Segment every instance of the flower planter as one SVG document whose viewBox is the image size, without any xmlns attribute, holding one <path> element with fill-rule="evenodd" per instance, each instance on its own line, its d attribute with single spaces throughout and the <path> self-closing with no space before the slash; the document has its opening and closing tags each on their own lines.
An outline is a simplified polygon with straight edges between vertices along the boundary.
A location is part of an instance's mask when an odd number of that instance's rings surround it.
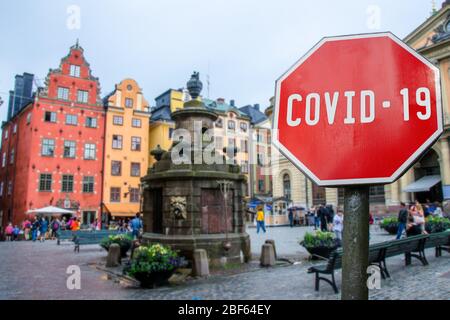
<svg viewBox="0 0 450 320">
<path fill-rule="evenodd" d="M 396 235 L 398 231 L 398 224 L 391 224 L 381 227 L 390 234 L 392 235 Z"/>
<path fill-rule="evenodd" d="M 426 222 L 425 226 L 425 230 L 429 233 L 434 233 L 443 232 L 450 228 L 450 219 L 444 218 L 434 217 L 430 217 Z"/>
<path fill-rule="evenodd" d="M 338 246 L 331 247 L 327 247 L 321 246 L 319 247 L 305 247 L 307 251 L 311 254 L 311 259 L 313 260 L 317 260 L 320 259 L 316 256 L 319 256 L 325 258 L 329 258 L 332 252 L 338 248 Z"/>
<path fill-rule="evenodd" d="M 115 243 L 119 245 L 120 247 L 121 257 L 123 258 L 127 257 L 127 253 L 130 249 L 132 245 L 132 239 L 130 236 L 123 234 L 119 234 L 121 235 L 111 235 L 104 239 L 102 241 L 99 245 L 107 251 L 108 251 L 111 244 Z"/>
<path fill-rule="evenodd" d="M 153 272 L 139 272 L 134 274 L 134 278 L 140 282 L 140 286 L 143 288 L 155 288 L 155 287 L 164 285 L 168 284 L 168 280 L 173 274 L 175 270 L 174 269 L 169 271 Z"/>
<path fill-rule="evenodd" d="M 119 243 L 121 256 L 122 258 L 126 258 L 127 257 L 127 253 L 130 249 L 131 248 L 131 244 L 127 243 L 121 243 L 120 245 Z M 107 251 L 109 251 L 109 245 L 100 245 Z"/>
</svg>

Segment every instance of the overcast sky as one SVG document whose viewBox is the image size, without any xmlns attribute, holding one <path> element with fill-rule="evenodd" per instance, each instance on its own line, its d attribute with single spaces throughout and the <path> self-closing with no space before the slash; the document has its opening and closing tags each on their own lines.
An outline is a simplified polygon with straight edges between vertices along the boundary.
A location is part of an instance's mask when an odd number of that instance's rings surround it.
<svg viewBox="0 0 450 320">
<path fill-rule="evenodd" d="M 412 31 L 429 17 L 432 5 L 430 0 L 342 0 L 338 1 L 324 0 L 317 1 L 295 0 L 150 0 L 89 0 L 85 1 L 45 0 L 16 0 L 0 2 L 0 95 L 4 102 L 0 110 L 0 121 L 6 118 L 8 91 L 13 88 L 15 74 L 26 72 L 33 73 L 42 85 L 49 68 L 57 68 L 61 58 L 67 54 L 70 46 L 79 38 L 94 75 L 99 77 L 103 96 L 113 90 L 115 84 L 127 77 L 136 78 L 148 100 L 153 107 L 155 97 L 169 88 L 179 88 L 184 86 L 193 70 L 199 71 L 204 85 L 203 95 L 208 96 L 206 80 L 207 73 L 210 79 L 209 97 L 213 99 L 223 96 L 226 100 L 235 99 L 238 106 L 259 103 L 265 108 L 274 91 L 274 81 L 309 49 L 324 36 L 385 31 L 390 31 L 402 38 Z M 439 8 L 442 0 L 436 0 Z"/>
</svg>

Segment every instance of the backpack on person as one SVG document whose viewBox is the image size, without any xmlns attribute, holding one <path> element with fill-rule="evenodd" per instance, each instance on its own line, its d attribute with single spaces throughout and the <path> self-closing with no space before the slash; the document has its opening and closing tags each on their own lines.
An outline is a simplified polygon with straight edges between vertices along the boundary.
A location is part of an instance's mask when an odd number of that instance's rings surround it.
<svg viewBox="0 0 450 320">
<path fill-rule="evenodd" d="M 55 220 L 52 225 L 52 229 L 55 231 L 57 231 L 59 228 L 59 223 Z"/>
</svg>

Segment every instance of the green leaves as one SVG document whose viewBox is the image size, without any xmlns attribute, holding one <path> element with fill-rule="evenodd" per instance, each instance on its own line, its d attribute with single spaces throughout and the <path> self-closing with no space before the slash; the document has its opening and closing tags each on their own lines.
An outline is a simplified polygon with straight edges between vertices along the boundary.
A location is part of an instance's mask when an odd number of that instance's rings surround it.
<svg viewBox="0 0 450 320">
<path fill-rule="evenodd" d="M 149 273 L 156 272 L 169 271 L 177 268 L 185 264 L 184 258 L 178 256 L 177 252 L 166 246 L 159 244 L 156 244 L 148 246 L 140 246 L 135 250 L 131 264 L 128 270 L 128 274 L 132 276 L 138 273 Z"/>
<path fill-rule="evenodd" d="M 426 231 L 429 233 L 434 233 L 446 231 L 448 229 L 450 229 L 450 219 L 442 217 L 435 217 L 429 216 L 426 220 Z"/>
<path fill-rule="evenodd" d="M 316 247 L 328 247 L 332 248 L 336 247 L 337 243 L 334 233 L 330 232 L 317 231 L 314 233 L 306 232 L 303 241 L 300 242 L 301 245 L 307 248 Z"/>
<path fill-rule="evenodd" d="M 114 243 L 118 244 L 122 248 L 130 248 L 132 244 L 133 239 L 130 235 L 126 234 L 119 234 L 115 235 L 110 235 L 106 238 L 102 239 L 100 246 L 106 250 L 109 250 L 109 246 Z"/>
<path fill-rule="evenodd" d="M 394 217 L 387 217 L 389 218 L 385 218 L 381 221 L 380 226 L 381 228 L 385 228 L 393 224 L 398 224 L 398 218 Z"/>
</svg>

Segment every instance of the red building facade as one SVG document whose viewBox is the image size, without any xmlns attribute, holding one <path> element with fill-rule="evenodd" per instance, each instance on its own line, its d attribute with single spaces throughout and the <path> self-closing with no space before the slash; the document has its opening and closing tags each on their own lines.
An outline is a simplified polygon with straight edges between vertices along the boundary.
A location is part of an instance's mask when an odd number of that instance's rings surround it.
<svg viewBox="0 0 450 320">
<path fill-rule="evenodd" d="M 35 209 L 51 205 L 75 211 L 85 224 L 101 217 L 102 173 L 105 123 L 105 114 L 100 97 L 100 88 L 98 79 L 92 76 L 90 67 L 85 59 L 83 50 L 77 43 L 62 60 L 58 69 L 50 69 L 44 88 L 38 89 L 33 101 L 25 107 L 9 121 L 3 124 L 0 160 L 0 215 L 3 227 L 10 221 L 19 225 L 26 217 L 26 212 L 30 209 Z"/>
</svg>

